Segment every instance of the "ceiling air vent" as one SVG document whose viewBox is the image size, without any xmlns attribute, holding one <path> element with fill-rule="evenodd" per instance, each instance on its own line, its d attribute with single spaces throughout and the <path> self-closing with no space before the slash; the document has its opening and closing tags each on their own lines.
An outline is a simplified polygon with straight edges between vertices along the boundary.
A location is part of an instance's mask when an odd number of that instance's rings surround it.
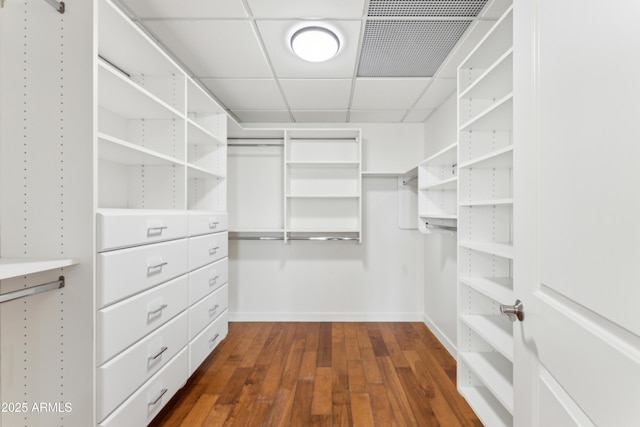
<svg viewBox="0 0 640 427">
<path fill-rule="evenodd" d="M 370 0 L 367 20 L 365 28 L 357 77 L 432 77 L 449 54 L 465 31 L 484 6 L 488 0 Z"/>
</svg>

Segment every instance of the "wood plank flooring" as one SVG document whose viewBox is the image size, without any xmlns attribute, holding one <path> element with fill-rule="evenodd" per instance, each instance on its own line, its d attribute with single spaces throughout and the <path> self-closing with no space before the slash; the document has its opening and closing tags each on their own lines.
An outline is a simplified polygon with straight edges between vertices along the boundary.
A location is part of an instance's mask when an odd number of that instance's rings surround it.
<svg viewBox="0 0 640 427">
<path fill-rule="evenodd" d="M 310 426 L 427 426 L 462 427 L 482 425 L 465 401 L 457 392 L 455 384 L 456 367 L 454 360 L 423 323 L 343 323 L 339 322 L 305 323 L 260 322 L 256 323 L 229 323 L 229 335 L 216 349 L 152 423 L 153 427 L 247 426 L 301 427 Z"/>
</svg>

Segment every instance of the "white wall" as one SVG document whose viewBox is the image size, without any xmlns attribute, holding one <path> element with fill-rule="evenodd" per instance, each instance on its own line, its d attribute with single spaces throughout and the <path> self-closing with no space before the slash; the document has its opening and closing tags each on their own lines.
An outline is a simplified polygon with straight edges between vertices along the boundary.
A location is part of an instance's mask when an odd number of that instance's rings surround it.
<svg viewBox="0 0 640 427">
<path fill-rule="evenodd" d="M 425 255 L 424 268 L 424 322 L 436 335 L 452 355 L 456 355 L 457 329 L 457 246 L 455 234 L 445 233 L 431 233 L 424 236 L 424 251 Z M 457 140 L 456 101 L 454 94 L 448 99 L 425 121 L 425 158 L 450 145 Z"/>
<path fill-rule="evenodd" d="M 319 242 L 297 241 L 286 243 L 279 241 L 230 241 L 229 270 L 230 292 L 230 320 L 331 321 L 399 320 L 410 321 L 421 321 L 423 316 L 424 251 L 423 238 L 417 230 L 402 230 L 398 228 L 398 178 L 392 177 L 368 177 L 363 179 L 363 240 L 361 244 L 350 242 Z M 374 125 L 364 124 L 347 126 L 362 128 L 363 148 L 363 170 L 388 171 L 408 170 L 423 157 L 424 125 Z M 244 191 L 236 186 L 236 179 L 230 163 L 229 178 L 229 191 Z"/>
</svg>

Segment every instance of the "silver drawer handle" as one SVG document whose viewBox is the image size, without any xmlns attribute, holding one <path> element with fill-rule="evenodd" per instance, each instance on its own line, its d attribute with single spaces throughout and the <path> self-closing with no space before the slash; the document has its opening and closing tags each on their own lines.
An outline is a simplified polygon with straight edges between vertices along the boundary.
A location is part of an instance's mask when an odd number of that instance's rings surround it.
<svg viewBox="0 0 640 427">
<path fill-rule="evenodd" d="M 148 271 L 151 270 L 160 268 L 160 269 L 168 264 L 168 262 L 163 262 L 152 266 L 148 266 Z"/>
<path fill-rule="evenodd" d="M 169 227 L 167 226 L 160 226 L 156 227 L 148 227 L 148 234 L 162 234 L 163 230 L 167 229 Z"/>
<path fill-rule="evenodd" d="M 210 255 L 214 255 L 219 248 L 219 246 L 217 246 L 209 249 L 209 253 Z"/>
<path fill-rule="evenodd" d="M 216 304 L 214 307 L 209 309 L 209 313 L 210 315 L 214 314 L 217 310 L 217 309 L 219 306 L 219 304 Z"/>
<path fill-rule="evenodd" d="M 163 346 L 158 353 L 154 356 L 151 356 L 147 359 L 150 360 L 155 360 L 161 356 L 168 348 L 167 346 Z"/>
<path fill-rule="evenodd" d="M 212 285 L 216 284 L 217 280 L 219 279 L 219 275 L 216 275 L 216 276 L 209 279 L 209 284 Z"/>
<path fill-rule="evenodd" d="M 213 229 L 217 228 L 217 227 L 219 223 L 220 222 L 217 221 L 213 222 L 209 222 L 209 227 Z"/>
<path fill-rule="evenodd" d="M 209 340 L 210 345 L 211 344 L 215 342 L 218 338 L 219 337 L 219 333 L 217 333 L 214 337 Z"/>
<path fill-rule="evenodd" d="M 166 388 L 162 389 L 159 395 L 153 402 L 149 402 L 148 405 L 149 406 L 153 406 L 157 404 L 166 393 L 168 390 L 169 389 Z"/>
<path fill-rule="evenodd" d="M 153 315 L 159 313 L 163 310 L 168 307 L 168 304 L 162 304 L 160 307 L 154 310 L 148 312 L 149 315 Z"/>
</svg>

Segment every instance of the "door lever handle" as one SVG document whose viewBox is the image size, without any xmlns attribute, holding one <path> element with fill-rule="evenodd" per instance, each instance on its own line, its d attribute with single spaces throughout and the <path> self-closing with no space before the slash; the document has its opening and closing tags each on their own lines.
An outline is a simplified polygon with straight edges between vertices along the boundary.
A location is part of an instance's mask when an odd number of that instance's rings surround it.
<svg viewBox="0 0 640 427">
<path fill-rule="evenodd" d="M 511 322 L 519 321 L 523 321 L 524 317 L 523 305 L 520 300 L 516 300 L 515 305 L 500 305 L 500 313 L 508 317 Z"/>
</svg>

